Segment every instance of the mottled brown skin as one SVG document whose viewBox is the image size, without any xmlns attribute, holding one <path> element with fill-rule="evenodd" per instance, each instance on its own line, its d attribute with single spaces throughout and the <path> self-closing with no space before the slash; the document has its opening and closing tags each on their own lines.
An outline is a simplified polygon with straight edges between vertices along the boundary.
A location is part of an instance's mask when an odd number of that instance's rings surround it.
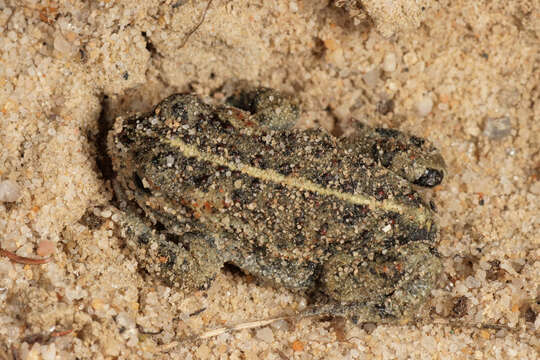
<svg viewBox="0 0 540 360">
<path fill-rule="evenodd" d="M 126 216 L 123 222 L 128 243 L 144 266 L 171 285 L 190 290 L 207 288 L 224 263 L 233 263 L 244 271 L 270 283 L 315 294 L 321 303 L 308 311 L 314 314 L 344 315 L 361 321 L 386 322 L 410 318 L 432 289 L 442 268 L 436 249 L 438 230 L 433 211 L 412 185 L 434 186 L 441 182 L 445 171 L 444 162 L 435 148 L 425 140 L 396 131 L 358 125 L 358 131 L 350 137 L 338 139 L 320 130 L 303 131 L 291 128 L 300 111 L 295 100 L 269 88 L 251 88 L 230 96 L 227 106 L 210 106 L 193 95 L 172 95 L 158 104 L 152 112 L 118 120 L 109 136 L 109 150 L 117 176 L 113 186 L 125 209 Z"/>
</svg>

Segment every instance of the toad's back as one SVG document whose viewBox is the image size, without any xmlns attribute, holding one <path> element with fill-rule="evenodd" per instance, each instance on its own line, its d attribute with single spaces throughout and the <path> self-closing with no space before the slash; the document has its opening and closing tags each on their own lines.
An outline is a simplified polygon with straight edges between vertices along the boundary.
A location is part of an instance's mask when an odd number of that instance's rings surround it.
<svg viewBox="0 0 540 360">
<path fill-rule="evenodd" d="M 410 183 L 381 166 L 352 142 L 341 141 L 318 130 L 294 130 L 274 131 L 252 126 L 246 119 L 246 113 L 233 108 L 224 108 L 220 114 L 195 98 L 183 95 L 180 102 L 172 96 L 155 109 L 155 116 L 135 117 L 126 120 L 116 139 L 131 150 L 122 153 L 116 159 L 136 172 L 123 177 L 133 179 L 140 191 L 134 197 L 149 216 L 162 223 L 169 230 L 178 233 L 200 229 L 220 234 L 218 244 L 227 260 L 260 270 L 274 262 L 304 264 L 312 269 L 337 252 L 345 251 L 363 256 L 370 251 L 376 251 L 412 241 L 436 239 L 437 231 L 431 211 Z M 227 119 L 246 125 L 240 128 Z"/>
</svg>

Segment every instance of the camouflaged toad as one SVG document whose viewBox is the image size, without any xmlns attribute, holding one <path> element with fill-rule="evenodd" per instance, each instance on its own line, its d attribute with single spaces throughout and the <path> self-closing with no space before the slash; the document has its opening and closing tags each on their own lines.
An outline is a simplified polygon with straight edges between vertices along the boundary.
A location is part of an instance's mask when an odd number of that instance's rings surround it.
<svg viewBox="0 0 540 360">
<path fill-rule="evenodd" d="M 436 149 L 426 140 L 396 131 L 359 125 L 355 134 L 345 138 L 336 138 L 320 130 L 300 130 L 292 128 L 299 113 L 298 103 L 292 98 L 269 88 L 247 88 L 229 97 L 226 105 L 212 106 L 193 95 L 175 94 L 162 101 L 151 112 L 117 120 L 108 140 L 109 151 L 115 171 L 114 189 L 126 215 L 122 221 L 128 243 L 144 267 L 170 284 L 187 290 L 207 289 L 224 263 L 230 263 L 262 280 L 314 295 L 317 303 L 308 312 L 345 316 L 358 321 L 386 322 L 410 318 L 432 289 L 441 271 L 441 263 L 437 252 L 438 228 L 433 209 L 415 189 L 415 185 L 431 187 L 441 183 L 445 172 L 444 161 Z"/>
</svg>

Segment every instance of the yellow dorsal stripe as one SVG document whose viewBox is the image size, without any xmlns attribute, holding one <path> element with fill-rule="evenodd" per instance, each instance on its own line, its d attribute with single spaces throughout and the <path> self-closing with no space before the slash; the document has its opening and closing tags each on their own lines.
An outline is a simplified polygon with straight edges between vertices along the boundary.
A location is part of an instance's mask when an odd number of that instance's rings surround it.
<svg viewBox="0 0 540 360">
<path fill-rule="evenodd" d="M 366 206 L 373 210 L 379 209 L 385 211 L 391 211 L 403 214 L 410 214 L 413 221 L 422 224 L 427 220 L 427 209 L 422 207 L 418 208 L 411 208 L 390 199 L 378 201 L 368 196 L 357 194 L 351 194 L 332 189 L 319 185 L 301 177 L 287 176 L 283 175 L 272 169 L 261 169 L 245 164 L 239 164 L 229 161 L 223 157 L 218 155 L 201 152 L 196 146 L 190 145 L 177 138 L 173 138 L 165 141 L 170 145 L 176 148 L 187 157 L 191 157 L 229 168 L 232 171 L 238 171 L 252 177 L 267 181 L 281 184 L 303 190 L 309 191 L 326 196 L 332 196 L 344 201 L 355 204 Z"/>
</svg>

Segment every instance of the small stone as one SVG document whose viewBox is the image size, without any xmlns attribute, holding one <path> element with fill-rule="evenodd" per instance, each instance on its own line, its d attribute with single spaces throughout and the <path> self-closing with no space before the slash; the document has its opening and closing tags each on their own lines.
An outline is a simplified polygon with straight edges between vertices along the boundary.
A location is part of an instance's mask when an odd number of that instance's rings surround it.
<svg viewBox="0 0 540 360">
<path fill-rule="evenodd" d="M 211 350 L 206 344 L 202 344 L 195 352 L 195 353 L 200 359 L 210 358 L 211 352 Z"/>
<path fill-rule="evenodd" d="M 397 65 L 396 56 L 394 53 L 390 52 L 385 55 L 383 62 L 383 70 L 386 72 L 391 72 L 395 71 Z"/>
<path fill-rule="evenodd" d="M 39 256 L 45 257 L 49 256 L 53 254 L 55 250 L 55 243 L 49 240 L 41 240 L 38 245 L 36 252 Z"/>
<path fill-rule="evenodd" d="M 497 95 L 497 97 L 498 101 L 503 105 L 509 108 L 514 107 L 518 105 L 521 98 L 521 95 L 518 89 L 514 88 L 509 89 L 505 88 L 502 88 Z"/>
<path fill-rule="evenodd" d="M 43 360 L 53 360 L 57 358 L 56 356 L 57 354 L 56 348 L 54 343 L 44 346 L 41 347 L 41 356 Z"/>
<path fill-rule="evenodd" d="M 491 334 L 490 332 L 486 330 L 482 330 L 481 332 L 480 330 L 480 336 L 485 340 L 489 340 L 491 338 Z"/>
<path fill-rule="evenodd" d="M 512 126 L 509 118 L 505 116 L 506 117 L 494 118 L 487 118 L 484 125 L 484 130 L 483 134 L 487 137 L 492 140 L 500 140 L 511 134 Z"/>
<path fill-rule="evenodd" d="M 303 342 L 299 341 L 300 340 L 296 340 L 292 343 L 292 347 L 293 351 L 297 352 L 302 351 L 304 350 L 304 346 Z"/>
<path fill-rule="evenodd" d="M 527 322 L 533 323 L 535 322 L 538 315 L 529 304 L 521 309 L 520 308 L 522 317 L 524 317 Z"/>
<path fill-rule="evenodd" d="M 466 315 L 469 301 L 467 297 L 463 296 L 461 296 L 453 299 L 452 313 L 455 317 L 460 318 Z"/>
<path fill-rule="evenodd" d="M 100 217 L 107 218 L 111 217 L 112 213 L 110 209 L 106 209 L 102 211 L 101 211 L 100 215 L 102 216 Z"/>
<path fill-rule="evenodd" d="M 300 299 L 300 301 L 298 303 L 298 311 L 304 310 L 307 306 L 307 300 L 305 299 Z"/>
<path fill-rule="evenodd" d="M 103 309 L 105 304 L 103 300 L 99 298 L 94 298 L 90 303 L 93 309 L 99 311 Z"/>
<path fill-rule="evenodd" d="M 285 332 L 289 331 L 289 324 L 287 321 L 283 320 L 278 320 L 271 324 L 271 327 L 277 330 L 280 330 Z"/>
<path fill-rule="evenodd" d="M 54 49 L 58 51 L 60 53 L 67 56 L 71 55 L 74 51 L 74 48 L 70 42 L 65 39 L 62 35 L 59 34 L 54 37 L 53 43 Z"/>
<path fill-rule="evenodd" d="M 380 75 L 380 70 L 376 68 L 370 71 L 363 75 L 363 79 L 367 86 L 371 87 L 375 87 L 379 79 Z"/>
<path fill-rule="evenodd" d="M 101 350 L 105 356 L 115 357 L 119 356 L 122 350 L 122 342 L 121 342 L 115 338 L 110 336 L 106 337 L 104 337 L 101 346 Z"/>
<path fill-rule="evenodd" d="M 168 168 L 172 167 L 175 161 L 175 159 L 172 155 L 168 155 L 166 158 L 166 164 Z"/>
<path fill-rule="evenodd" d="M 365 331 L 369 334 L 373 333 L 375 330 L 377 326 L 375 323 L 368 322 L 368 323 L 363 324 L 362 328 L 363 328 L 364 332 Z"/>
<path fill-rule="evenodd" d="M 274 336 L 272 331 L 269 327 L 265 327 L 258 330 L 257 329 L 256 336 L 257 338 L 267 343 L 272 343 L 274 340 Z"/>
<path fill-rule="evenodd" d="M 418 60 L 418 59 L 415 53 L 413 52 L 409 52 L 403 56 L 403 59 L 405 63 L 408 67 L 410 67 L 415 64 Z"/>
<path fill-rule="evenodd" d="M 418 113 L 418 115 L 423 117 L 428 115 L 431 111 L 433 107 L 433 100 L 428 95 L 424 95 L 416 104 L 416 109 Z"/>
<path fill-rule="evenodd" d="M 296 1 L 291 1 L 289 4 L 289 8 L 291 12 L 298 12 L 299 8 L 298 9 L 298 5 Z"/>
<path fill-rule="evenodd" d="M 5 202 L 13 202 L 17 201 L 20 197 L 20 189 L 18 185 L 13 181 L 9 180 L 5 180 L 0 182 L 0 201 Z"/>
<path fill-rule="evenodd" d="M 393 99 L 389 99 L 387 100 L 380 100 L 377 104 L 377 110 L 380 114 L 385 115 L 386 115 L 394 110 L 394 104 L 395 106 Z"/>
</svg>

